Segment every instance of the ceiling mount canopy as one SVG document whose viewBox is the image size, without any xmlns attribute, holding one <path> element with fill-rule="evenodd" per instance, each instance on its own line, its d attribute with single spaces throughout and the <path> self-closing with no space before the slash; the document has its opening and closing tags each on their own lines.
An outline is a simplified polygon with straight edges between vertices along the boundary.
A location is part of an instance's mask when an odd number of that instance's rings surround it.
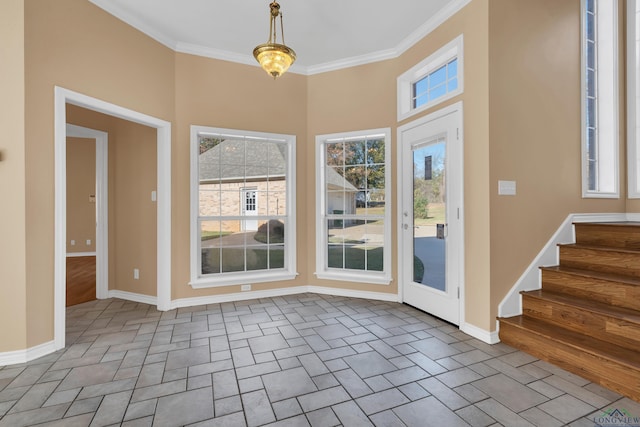
<svg viewBox="0 0 640 427">
<path fill-rule="evenodd" d="M 268 41 L 255 47 L 253 51 L 254 56 L 264 70 L 275 79 L 286 72 L 296 59 L 296 55 L 293 49 L 285 45 L 283 29 L 283 19 L 280 10 L 280 5 L 274 0 L 270 5 L 270 24 L 269 37 Z M 277 43 L 277 18 L 280 17 L 280 28 L 282 43 Z"/>
</svg>

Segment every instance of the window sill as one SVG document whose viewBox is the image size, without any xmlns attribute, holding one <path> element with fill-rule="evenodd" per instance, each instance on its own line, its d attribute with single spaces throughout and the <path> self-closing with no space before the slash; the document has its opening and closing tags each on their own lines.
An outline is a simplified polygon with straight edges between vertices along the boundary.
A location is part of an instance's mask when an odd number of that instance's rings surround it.
<svg viewBox="0 0 640 427">
<path fill-rule="evenodd" d="M 208 277 L 200 278 L 190 281 L 189 284 L 193 289 L 199 289 L 228 286 L 242 284 L 248 284 L 283 281 L 295 279 L 298 275 L 296 272 L 282 271 L 271 273 L 267 273 L 263 272 L 247 273 L 236 274 L 232 273 L 221 274 L 220 277 Z"/>
<path fill-rule="evenodd" d="M 619 193 L 613 193 L 601 192 L 603 193 L 595 192 L 585 192 L 582 197 L 585 199 L 619 199 L 620 197 Z"/>
<path fill-rule="evenodd" d="M 382 272 L 381 274 L 369 273 L 363 271 L 355 273 L 347 272 L 332 272 L 325 271 L 314 273 L 316 277 L 320 279 L 342 281 L 365 283 L 383 285 L 389 285 L 393 279 Z"/>
</svg>

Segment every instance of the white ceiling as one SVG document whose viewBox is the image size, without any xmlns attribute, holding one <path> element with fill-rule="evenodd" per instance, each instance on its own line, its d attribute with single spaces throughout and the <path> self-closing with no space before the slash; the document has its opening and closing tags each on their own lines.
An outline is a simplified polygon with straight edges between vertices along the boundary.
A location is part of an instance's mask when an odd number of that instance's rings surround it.
<svg viewBox="0 0 640 427">
<path fill-rule="evenodd" d="M 396 57 L 472 0 L 278 0 L 283 14 L 285 43 L 296 51 L 297 60 L 290 71 L 304 74 L 312 74 Z M 94 4 L 176 51 L 248 64 L 257 65 L 252 55 L 254 46 L 267 41 L 269 33 L 269 0 L 89 0 Z"/>
</svg>

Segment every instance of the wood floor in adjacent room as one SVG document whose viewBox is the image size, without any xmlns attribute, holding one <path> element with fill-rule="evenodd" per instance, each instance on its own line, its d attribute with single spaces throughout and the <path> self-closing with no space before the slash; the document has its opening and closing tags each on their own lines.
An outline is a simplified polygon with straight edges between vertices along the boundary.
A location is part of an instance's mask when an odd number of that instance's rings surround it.
<svg viewBox="0 0 640 427">
<path fill-rule="evenodd" d="M 66 305 L 67 307 L 94 300 L 96 299 L 96 256 L 82 256 L 80 257 L 67 257 L 66 266 Z"/>
</svg>

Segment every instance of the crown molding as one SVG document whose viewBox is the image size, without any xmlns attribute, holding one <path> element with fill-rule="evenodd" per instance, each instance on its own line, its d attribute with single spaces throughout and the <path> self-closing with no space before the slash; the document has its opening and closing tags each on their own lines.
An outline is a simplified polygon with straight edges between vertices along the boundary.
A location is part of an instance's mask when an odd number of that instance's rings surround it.
<svg viewBox="0 0 640 427">
<path fill-rule="evenodd" d="M 176 52 L 177 42 L 171 38 L 163 34 L 135 17 L 131 16 L 124 10 L 111 2 L 104 0 L 88 0 L 94 5 L 141 32 L 160 43 L 173 50 Z"/>
<path fill-rule="evenodd" d="M 396 58 L 413 46 L 473 0 L 453 0 L 435 14 L 420 27 L 403 40 L 394 48 L 362 55 L 314 65 L 306 66 L 295 64 L 287 71 L 291 73 L 306 75 L 313 75 L 382 61 Z M 176 52 L 259 67 L 259 66 L 251 54 L 242 54 L 179 41 L 166 36 L 140 20 L 127 14 L 123 9 L 106 0 L 88 0 L 93 4 Z"/>
</svg>

